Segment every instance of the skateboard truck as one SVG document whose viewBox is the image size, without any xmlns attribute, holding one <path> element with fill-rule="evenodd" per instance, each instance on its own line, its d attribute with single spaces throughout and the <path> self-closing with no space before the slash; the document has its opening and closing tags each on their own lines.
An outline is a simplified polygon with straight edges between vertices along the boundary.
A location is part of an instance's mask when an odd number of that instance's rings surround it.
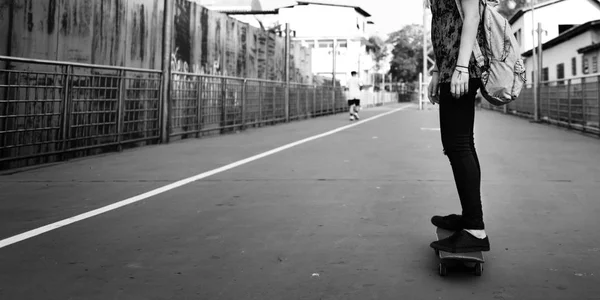
<svg viewBox="0 0 600 300">
<path fill-rule="evenodd" d="M 473 263 L 474 265 L 474 274 L 477 276 L 481 276 L 483 271 L 483 264 L 485 261 L 483 256 L 483 252 L 479 251 L 475 252 L 459 253 L 453 253 L 434 249 L 436 255 L 440 258 L 439 269 L 439 276 L 446 276 L 448 271 L 448 266 L 450 262 Z M 436 230 L 436 233 L 438 240 L 444 239 L 450 236 L 455 232 L 447 230 L 438 227 Z"/>
</svg>

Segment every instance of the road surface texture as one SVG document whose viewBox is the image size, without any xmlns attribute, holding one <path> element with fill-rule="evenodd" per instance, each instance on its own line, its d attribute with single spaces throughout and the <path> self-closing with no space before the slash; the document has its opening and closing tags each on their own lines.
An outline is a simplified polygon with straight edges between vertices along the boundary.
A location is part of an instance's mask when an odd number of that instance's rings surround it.
<svg viewBox="0 0 600 300">
<path fill-rule="evenodd" d="M 6 243 L 0 250 L 0 299 L 96 299 L 100 300 L 175 299 L 590 299 L 600 299 L 600 145 L 599 139 L 491 111 L 478 111 L 476 123 L 476 145 L 481 159 L 484 215 L 492 249 L 487 254 L 481 278 L 466 272 L 450 272 L 446 278 L 438 275 L 438 259 L 429 245 L 435 238 L 435 229 L 429 221 L 433 214 L 461 213 L 448 159 L 442 154 L 437 109 L 420 111 L 413 104 L 401 104 L 362 111 L 362 120 L 405 107 L 401 110 L 280 151 L 170 189 L 161 190 L 142 200 L 36 235 L 40 227 L 83 214 L 232 163 L 310 137 L 351 124 L 344 114 L 250 130 L 237 134 L 186 141 L 77 160 L 0 177 L 0 239 Z M 24 233 L 22 241 L 6 245 L 7 239 Z"/>
</svg>

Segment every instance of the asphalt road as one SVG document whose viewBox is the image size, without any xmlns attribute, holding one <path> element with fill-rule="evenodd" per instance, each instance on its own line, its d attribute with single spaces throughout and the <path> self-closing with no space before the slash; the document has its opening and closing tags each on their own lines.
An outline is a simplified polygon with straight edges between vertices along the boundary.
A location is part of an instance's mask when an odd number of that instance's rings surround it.
<svg viewBox="0 0 600 300">
<path fill-rule="evenodd" d="M 490 111 L 477 111 L 476 144 L 482 164 L 484 215 L 492 249 L 486 255 L 483 276 L 477 277 L 467 272 L 450 272 L 446 278 L 437 274 L 438 259 L 428 244 L 435 239 L 435 229 L 430 223 L 431 215 L 459 212 L 459 203 L 447 158 L 442 154 L 436 110 L 420 111 L 414 106 L 258 159 L 146 199 L 0 248 L 0 299 L 359 299 L 600 299 L 600 148 L 600 139 Z M 155 146 L 79 160 L 0 177 L 0 240 L 124 200 L 189 177 L 349 124 L 345 113 L 228 135 Z M 402 106 L 398 105 L 365 110 L 361 114 L 363 120 Z"/>
</svg>

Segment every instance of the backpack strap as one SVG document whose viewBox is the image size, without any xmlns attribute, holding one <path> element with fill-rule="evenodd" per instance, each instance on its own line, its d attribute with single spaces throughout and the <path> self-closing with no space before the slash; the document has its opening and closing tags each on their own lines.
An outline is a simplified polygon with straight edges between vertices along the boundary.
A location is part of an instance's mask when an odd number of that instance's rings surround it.
<svg viewBox="0 0 600 300">
<path fill-rule="evenodd" d="M 476 36 L 475 43 L 473 48 L 473 52 L 478 67 L 482 68 L 485 64 L 485 60 L 483 55 L 479 44 Z M 456 5 L 460 15 L 461 19 L 464 20 L 463 12 L 462 9 L 461 0 L 455 0 Z M 484 13 L 485 11 L 486 0 L 483 0 L 479 1 L 483 4 L 483 8 L 482 10 L 480 4 L 480 13 L 483 9 Z M 481 13 L 480 14 L 481 17 Z"/>
</svg>

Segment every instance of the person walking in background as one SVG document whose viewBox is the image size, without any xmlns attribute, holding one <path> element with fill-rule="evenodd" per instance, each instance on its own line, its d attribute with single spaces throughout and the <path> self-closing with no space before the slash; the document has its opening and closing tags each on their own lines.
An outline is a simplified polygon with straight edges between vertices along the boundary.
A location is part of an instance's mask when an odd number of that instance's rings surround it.
<svg viewBox="0 0 600 300">
<path fill-rule="evenodd" d="M 430 243 L 431 247 L 438 250 L 456 253 L 480 251 L 489 251 L 490 245 L 485 229 L 480 191 L 481 181 L 481 170 L 474 143 L 475 98 L 481 83 L 481 71 L 477 66 L 472 53 L 476 38 L 480 45 L 485 43 L 484 30 L 479 11 L 479 0 L 431 0 L 432 22 L 432 40 L 436 62 L 432 74 L 428 90 L 430 102 L 440 104 L 439 113 L 441 139 L 444 153 L 449 159 L 462 209 L 462 214 L 452 214 L 444 216 L 432 216 L 431 221 L 436 227 L 456 231 L 451 237 Z M 463 20 L 456 1 L 461 1 Z"/>
<path fill-rule="evenodd" d="M 350 117 L 350 121 L 359 120 L 358 112 L 360 107 L 360 99 L 361 89 L 363 85 L 357 75 L 357 72 L 351 71 L 351 78 L 347 81 L 348 89 L 348 102 Z"/>
</svg>

